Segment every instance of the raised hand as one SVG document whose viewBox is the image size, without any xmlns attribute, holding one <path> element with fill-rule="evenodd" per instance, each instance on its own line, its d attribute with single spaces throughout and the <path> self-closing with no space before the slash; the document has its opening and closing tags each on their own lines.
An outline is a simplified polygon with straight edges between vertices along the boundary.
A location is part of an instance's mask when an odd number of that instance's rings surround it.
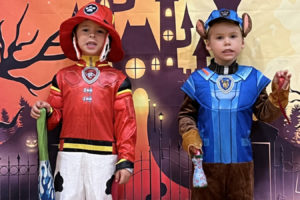
<svg viewBox="0 0 300 200">
<path fill-rule="evenodd" d="M 277 89 L 281 90 L 279 89 L 287 90 L 289 87 L 291 76 L 291 74 L 287 71 L 289 70 L 281 70 L 277 72 L 276 73 L 273 79 L 274 83 L 278 84 L 279 88 Z"/>
</svg>

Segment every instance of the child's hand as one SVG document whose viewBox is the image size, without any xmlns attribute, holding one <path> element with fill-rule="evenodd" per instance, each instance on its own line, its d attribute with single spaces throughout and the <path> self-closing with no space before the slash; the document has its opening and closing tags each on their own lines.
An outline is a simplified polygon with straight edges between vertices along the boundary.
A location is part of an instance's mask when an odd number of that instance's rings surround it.
<svg viewBox="0 0 300 200">
<path fill-rule="evenodd" d="M 31 113 L 30 114 L 32 118 L 37 119 L 40 117 L 40 109 L 45 108 L 46 108 L 47 113 L 49 113 L 51 109 L 51 108 L 50 104 L 44 101 L 37 101 L 33 106 L 31 110 Z"/>
<path fill-rule="evenodd" d="M 118 170 L 115 174 L 115 181 L 120 184 L 124 184 L 128 182 L 130 177 L 132 174 L 126 169 L 120 169 L 122 170 Z"/>
<path fill-rule="evenodd" d="M 287 71 L 289 70 L 283 70 L 285 71 L 280 71 L 276 72 L 276 73 L 273 79 L 274 83 L 275 83 L 279 86 L 279 90 L 281 89 L 286 90 L 288 89 L 290 82 L 291 74 Z"/>
<path fill-rule="evenodd" d="M 195 155 L 198 154 L 199 151 L 201 155 L 202 154 L 202 150 L 197 148 L 193 146 L 190 146 L 189 149 L 191 155 Z"/>
</svg>

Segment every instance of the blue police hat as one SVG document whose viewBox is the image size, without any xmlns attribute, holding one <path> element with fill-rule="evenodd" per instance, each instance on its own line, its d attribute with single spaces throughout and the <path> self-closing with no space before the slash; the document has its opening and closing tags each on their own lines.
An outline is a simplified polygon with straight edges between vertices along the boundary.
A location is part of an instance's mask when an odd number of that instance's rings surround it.
<svg viewBox="0 0 300 200">
<path fill-rule="evenodd" d="M 209 28 L 209 24 L 213 21 L 217 19 L 222 18 L 233 21 L 238 23 L 240 27 L 243 27 L 243 20 L 238 16 L 237 12 L 236 12 L 232 10 L 221 8 L 223 9 L 217 10 L 213 10 L 204 25 L 204 26 L 206 30 Z"/>
</svg>

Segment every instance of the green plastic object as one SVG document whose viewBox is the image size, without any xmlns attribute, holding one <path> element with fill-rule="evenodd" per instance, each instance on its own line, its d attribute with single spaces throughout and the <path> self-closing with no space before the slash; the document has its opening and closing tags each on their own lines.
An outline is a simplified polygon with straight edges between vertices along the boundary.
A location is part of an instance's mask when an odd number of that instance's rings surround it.
<svg viewBox="0 0 300 200">
<path fill-rule="evenodd" d="M 48 144 L 47 133 L 46 116 L 46 109 L 44 108 L 43 107 L 40 111 L 40 116 L 37 120 L 37 128 L 38 140 L 39 158 L 40 161 L 49 160 L 48 151 Z"/>
</svg>

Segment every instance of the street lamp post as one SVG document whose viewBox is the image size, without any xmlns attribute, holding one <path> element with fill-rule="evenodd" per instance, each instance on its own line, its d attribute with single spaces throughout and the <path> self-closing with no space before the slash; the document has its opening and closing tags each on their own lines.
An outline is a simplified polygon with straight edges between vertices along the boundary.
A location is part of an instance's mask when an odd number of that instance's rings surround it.
<svg viewBox="0 0 300 200">
<path fill-rule="evenodd" d="M 170 200 L 172 199 L 172 178 L 171 163 L 171 141 L 169 137 L 169 185 L 170 189 L 169 187 L 170 196 Z"/>
<path fill-rule="evenodd" d="M 159 170 L 160 174 L 159 172 L 160 180 L 160 186 L 159 184 L 160 192 L 160 200 L 161 200 L 161 191 L 162 193 L 161 188 L 162 181 L 161 178 L 162 180 L 161 175 L 162 166 L 161 159 L 161 146 L 162 130 L 162 122 L 164 118 L 162 111 L 159 115 L 160 125 L 159 140 L 159 162 L 160 172 Z"/>
<path fill-rule="evenodd" d="M 156 111 L 155 113 L 156 109 L 156 103 L 153 103 L 153 128 L 155 133 L 156 131 Z"/>
</svg>

